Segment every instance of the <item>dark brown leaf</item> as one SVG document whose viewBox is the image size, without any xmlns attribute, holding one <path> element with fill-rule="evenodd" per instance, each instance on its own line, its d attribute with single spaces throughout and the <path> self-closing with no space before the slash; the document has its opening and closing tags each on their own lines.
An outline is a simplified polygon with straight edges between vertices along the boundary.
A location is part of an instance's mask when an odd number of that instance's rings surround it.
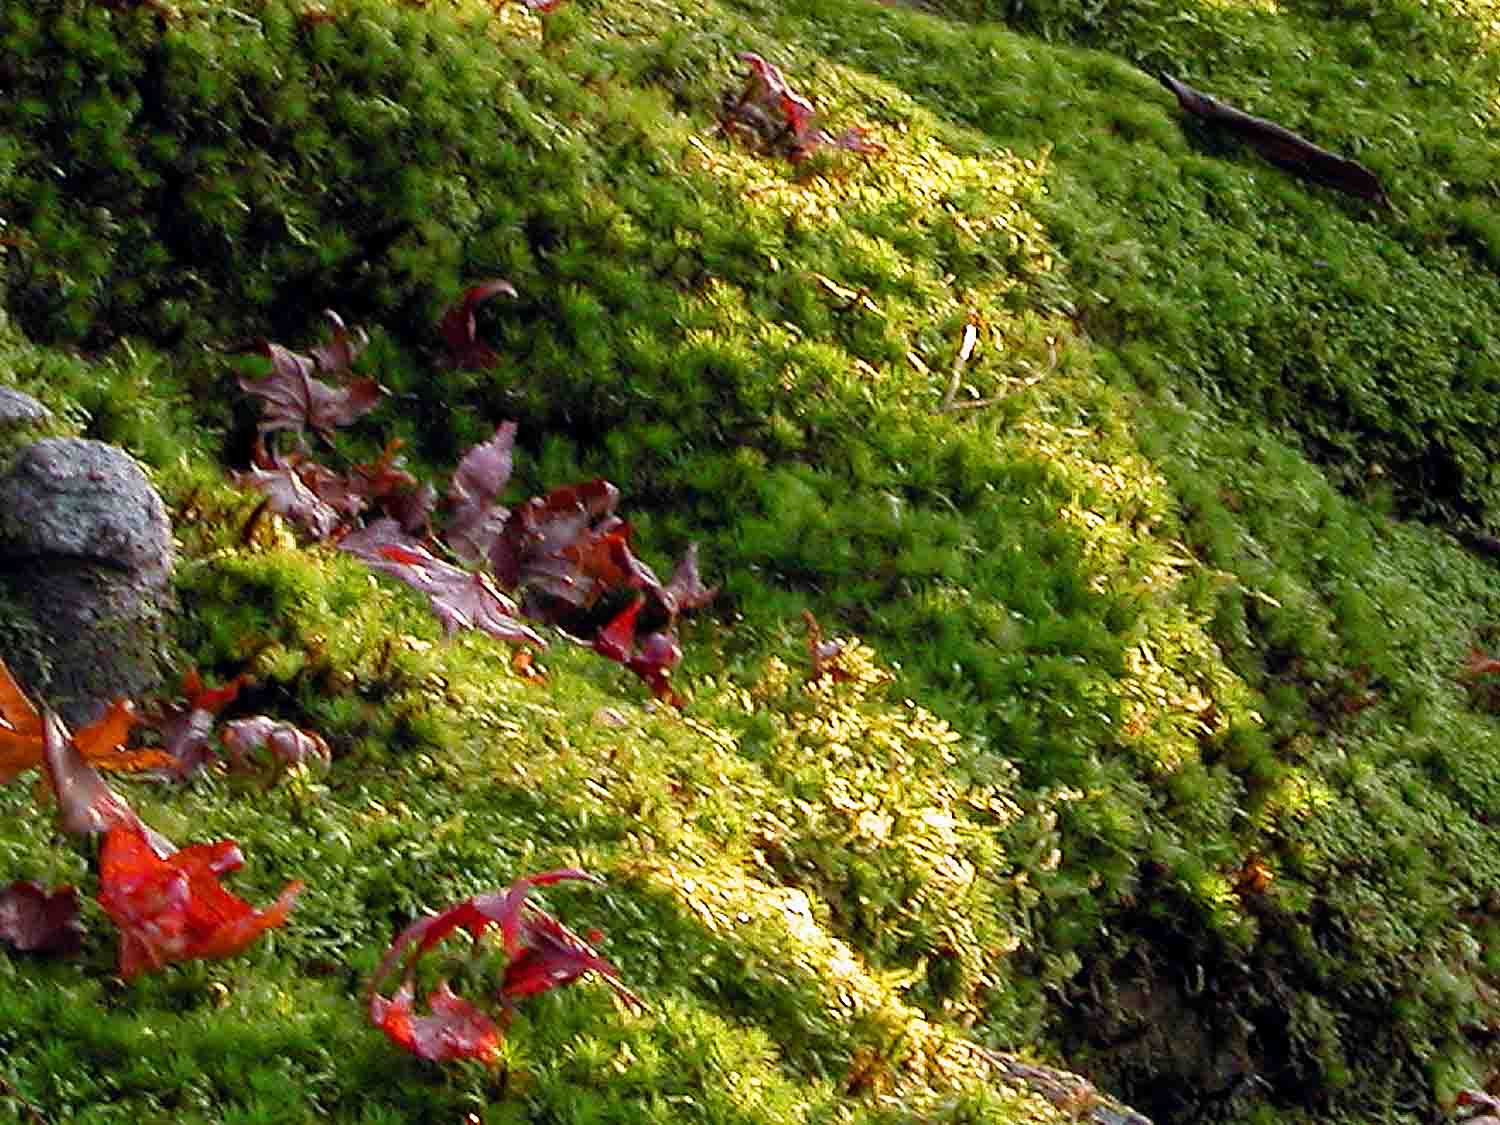
<svg viewBox="0 0 1500 1125">
<path fill-rule="evenodd" d="M 440 323 L 440 333 L 449 351 L 449 362 L 451 366 L 462 369 L 483 370 L 497 365 L 500 358 L 497 352 L 477 339 L 477 324 L 473 311 L 478 305 L 501 293 L 516 298 L 517 292 L 511 283 L 502 279 L 494 279 L 469 288 L 463 295 L 445 314 Z"/>
</svg>

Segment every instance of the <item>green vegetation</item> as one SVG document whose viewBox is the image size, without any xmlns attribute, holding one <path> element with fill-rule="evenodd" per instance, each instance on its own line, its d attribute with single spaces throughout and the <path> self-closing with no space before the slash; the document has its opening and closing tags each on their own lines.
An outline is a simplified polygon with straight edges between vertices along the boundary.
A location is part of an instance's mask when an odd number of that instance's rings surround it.
<svg viewBox="0 0 1500 1125">
<path fill-rule="evenodd" d="M 152 470 L 177 522 L 180 657 L 215 683 L 253 672 L 241 704 L 321 731 L 336 753 L 326 776 L 299 769 L 272 789 L 211 770 L 181 788 L 125 785 L 144 819 L 179 842 L 235 837 L 248 857 L 235 889 L 261 903 L 292 877 L 309 884 L 289 923 L 231 963 L 182 965 L 122 986 L 98 909 L 81 959 L 51 962 L 0 951 L 0 1108 L 80 1121 L 258 1121 L 1023 1122 L 1055 1112 L 999 1082 L 970 1042 L 1074 1065 L 1159 1120 L 1416 1122 L 1494 1072 L 1500 959 L 1500 723 L 1461 676 L 1469 649 L 1500 637 L 1500 583 L 1448 533 L 1499 521 L 1500 56 L 1485 3 L 945 2 L 928 12 L 851 0 L 716 0 L 682 9 L 648 0 L 572 0 L 554 12 L 375 0 L 131 3 L 0 1 L 0 283 L 5 378 L 53 407 L 58 428 L 124 444 Z M 533 683 L 487 638 L 443 640 L 417 599 L 271 519 L 241 534 L 258 499 L 226 481 L 248 458 L 256 421 L 234 378 L 265 366 L 243 342 L 308 343 L 326 306 L 373 333 L 358 366 L 394 398 L 335 438 L 346 464 L 402 438 L 413 470 L 437 481 L 502 419 L 520 423 L 514 498 L 600 474 L 620 485 L 642 557 L 661 564 L 695 540 L 719 601 L 683 627 L 682 712 L 651 704 L 629 673 L 557 638 Z M 548 907 L 601 946 L 651 1011 L 630 1016 L 592 984 L 538 998 L 510 1026 L 503 1068 L 435 1067 L 401 1056 L 365 1020 L 360 990 L 393 934 L 424 910 L 565 863 L 600 872 L 605 890 L 548 888 Z M 1179 116 L 1173 97 L 1133 63 L 1168 72 L 1368 164 L 1388 186 L 1388 211 L 1304 184 Z M 841 128 L 865 124 L 883 157 L 826 151 L 794 166 L 717 134 L 715 111 L 744 81 L 741 50 L 769 58 Z M 0 790 L 0 876 L 92 885 L 88 849 L 61 841 L 24 781 Z M 508 277 L 520 295 L 481 306 L 480 333 L 503 357 L 491 372 L 444 370 L 433 325 L 464 285 Z M 846 639 L 846 680 L 807 681 L 803 610 Z"/>
</svg>

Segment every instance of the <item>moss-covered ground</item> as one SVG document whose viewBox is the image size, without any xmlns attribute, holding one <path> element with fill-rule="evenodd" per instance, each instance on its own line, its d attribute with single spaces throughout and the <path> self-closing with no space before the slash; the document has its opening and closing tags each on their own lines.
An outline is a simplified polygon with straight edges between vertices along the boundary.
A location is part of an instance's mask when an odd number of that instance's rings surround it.
<svg viewBox="0 0 1500 1125">
<path fill-rule="evenodd" d="M 437 0 L 182 0 L 178 3 L 0 1 L 0 377 L 51 405 L 58 429 L 124 444 L 152 473 L 176 520 L 179 658 L 214 683 L 254 675 L 237 705 L 320 730 L 336 753 L 327 773 L 299 769 L 272 787 L 212 768 L 181 787 L 120 783 L 145 820 L 178 841 L 237 838 L 249 862 L 232 885 L 258 902 L 295 877 L 309 885 L 288 924 L 234 959 L 119 981 L 108 920 L 91 904 L 83 955 L 54 961 L 0 951 L 0 1112 L 27 1121 L 1030 1122 L 1058 1112 L 1000 1082 L 973 1044 L 1077 1067 L 1160 1121 L 1422 1122 L 1495 1073 L 1500 1014 L 1500 733 L 1493 693 L 1462 675 L 1469 652 L 1500 641 L 1497 572 L 1456 538 L 1500 523 L 1500 15 L 1483 0 L 942 0 L 927 10 L 858 0 L 569 0 L 550 15 Z M 359 366 L 394 397 L 335 439 L 337 458 L 367 460 L 398 436 L 416 472 L 437 482 L 503 419 L 520 423 L 514 498 L 600 474 L 617 483 L 644 557 L 661 567 L 694 540 L 720 598 L 683 628 L 682 710 L 655 704 L 630 674 L 557 636 L 530 678 L 496 641 L 442 630 L 415 598 L 273 519 L 247 524 L 258 500 L 228 481 L 250 456 L 255 417 L 235 378 L 263 368 L 245 342 L 312 343 L 327 307 L 373 333 Z M 497 1066 L 428 1064 L 401 1054 L 364 1019 L 362 987 L 394 933 L 423 911 L 564 863 L 601 873 L 606 887 L 548 890 L 548 907 L 602 945 L 650 1009 L 633 1015 L 588 982 L 522 1005 Z M 796 167 L 722 135 L 716 114 L 744 80 L 743 50 L 771 60 L 841 128 L 864 124 L 885 155 L 822 152 Z M 1364 162 L 1386 183 L 1389 208 L 1306 184 L 1183 115 L 1149 71 L 1165 71 Z M 0 789 L 0 876 L 94 886 L 90 846 L 61 836 L 25 780 Z M 433 326 L 465 285 L 505 276 L 520 295 L 481 307 L 479 331 L 504 357 L 493 371 L 445 369 Z M 847 680 L 810 682 L 803 611 L 845 641 Z"/>
</svg>

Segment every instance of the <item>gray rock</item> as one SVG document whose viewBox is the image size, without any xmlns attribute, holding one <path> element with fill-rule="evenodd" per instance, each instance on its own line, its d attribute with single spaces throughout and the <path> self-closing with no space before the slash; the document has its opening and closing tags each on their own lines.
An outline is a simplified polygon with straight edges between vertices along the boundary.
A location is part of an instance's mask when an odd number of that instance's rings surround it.
<svg viewBox="0 0 1500 1125">
<path fill-rule="evenodd" d="M 164 620 L 169 599 L 172 562 L 171 531 L 164 504 L 137 464 L 123 451 L 100 442 L 71 438 L 48 438 L 27 447 L 0 483 L 0 652 L 26 687 L 76 725 L 96 717 L 114 696 L 138 696 L 159 686 L 163 664 Z"/>
<path fill-rule="evenodd" d="M 29 395 L 11 388 L 0 387 L 0 427 L 42 422 L 51 418 L 52 412 L 44 405 Z"/>
</svg>

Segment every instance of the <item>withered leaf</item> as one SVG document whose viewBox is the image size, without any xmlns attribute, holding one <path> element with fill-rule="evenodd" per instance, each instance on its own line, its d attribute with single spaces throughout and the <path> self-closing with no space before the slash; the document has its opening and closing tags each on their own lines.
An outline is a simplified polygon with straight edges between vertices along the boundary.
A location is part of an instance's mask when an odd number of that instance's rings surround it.
<svg viewBox="0 0 1500 1125">
<path fill-rule="evenodd" d="M 75 952 L 82 946 L 82 927 L 78 915 L 78 896 L 75 888 L 65 885 L 50 891 L 37 881 L 24 880 L 15 882 L 0 890 L 0 939 L 19 951 L 43 954 L 66 954 Z"/>
<path fill-rule="evenodd" d="M 485 559 L 509 514 L 497 501 L 510 479 L 513 467 L 513 449 L 517 426 L 513 421 L 500 424 L 491 440 L 472 447 L 463 457 L 453 475 L 448 492 L 449 516 L 445 537 L 447 544 L 460 558 L 471 563 Z"/>
<path fill-rule="evenodd" d="M 543 648 L 547 642 L 516 617 L 514 604 L 498 590 L 486 573 L 468 571 L 436 558 L 424 546 L 406 534 L 394 520 L 383 519 L 345 537 L 338 546 L 366 562 L 371 567 L 398 579 L 427 595 L 433 609 L 450 635 L 461 628 L 472 628 L 513 643 L 525 642 Z"/>
<path fill-rule="evenodd" d="M 499 354 L 478 339 L 474 310 L 480 304 L 500 294 L 516 297 L 517 293 L 510 281 L 495 279 L 470 287 L 456 303 L 447 310 L 440 323 L 440 333 L 449 351 L 449 362 L 451 366 L 462 369 L 483 370 L 495 366 L 500 360 Z"/>
</svg>

